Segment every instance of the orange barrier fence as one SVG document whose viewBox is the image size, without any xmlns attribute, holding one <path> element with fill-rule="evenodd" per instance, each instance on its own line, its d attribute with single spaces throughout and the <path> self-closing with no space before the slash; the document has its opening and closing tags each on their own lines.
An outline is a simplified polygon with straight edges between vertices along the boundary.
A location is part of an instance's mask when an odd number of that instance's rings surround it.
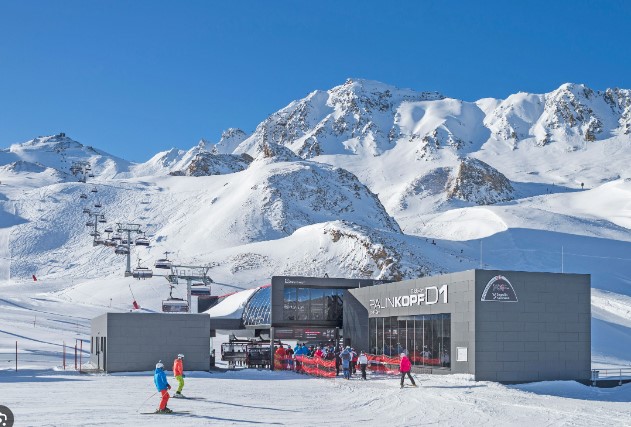
<svg viewBox="0 0 631 427">
<path fill-rule="evenodd" d="M 274 361 L 274 370 L 289 370 L 310 375 L 322 377 L 336 377 L 336 361 L 322 358 L 304 356 L 284 357 L 276 354 Z M 377 372 L 390 375 L 399 375 L 400 357 L 394 356 L 366 354 L 368 361 L 368 369 L 373 372 Z M 414 354 L 410 354 L 410 360 L 416 364 L 422 364 L 432 366 L 440 366 L 440 362 L 439 358 L 427 358 Z M 342 370 L 340 361 L 339 371 Z M 360 366 L 357 366 L 358 371 Z"/>
<path fill-rule="evenodd" d="M 275 355 L 274 364 L 275 370 L 294 370 L 297 372 L 320 377 L 336 377 L 335 361 L 316 357 L 311 357 L 300 355 L 292 358 Z"/>
</svg>

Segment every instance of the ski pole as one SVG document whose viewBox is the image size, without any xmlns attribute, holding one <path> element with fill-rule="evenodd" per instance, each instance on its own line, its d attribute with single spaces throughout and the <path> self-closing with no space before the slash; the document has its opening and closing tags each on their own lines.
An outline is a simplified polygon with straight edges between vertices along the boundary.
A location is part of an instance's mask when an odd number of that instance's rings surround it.
<svg viewBox="0 0 631 427">
<path fill-rule="evenodd" d="M 140 410 L 148 400 L 154 397 L 159 391 L 157 391 L 154 393 L 148 398 L 138 407 L 137 412 L 140 411 Z"/>
</svg>

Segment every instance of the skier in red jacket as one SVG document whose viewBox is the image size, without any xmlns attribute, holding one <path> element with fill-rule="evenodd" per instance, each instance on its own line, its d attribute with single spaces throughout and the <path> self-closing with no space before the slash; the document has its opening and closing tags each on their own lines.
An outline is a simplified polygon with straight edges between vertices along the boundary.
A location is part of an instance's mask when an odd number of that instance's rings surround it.
<svg viewBox="0 0 631 427">
<path fill-rule="evenodd" d="M 411 363 L 409 359 L 405 353 L 401 353 L 400 368 L 399 368 L 401 375 L 400 387 L 403 388 L 404 384 L 405 375 L 407 374 L 412 383 L 412 386 L 417 387 L 413 378 L 410 373 L 411 369 Z"/>
</svg>

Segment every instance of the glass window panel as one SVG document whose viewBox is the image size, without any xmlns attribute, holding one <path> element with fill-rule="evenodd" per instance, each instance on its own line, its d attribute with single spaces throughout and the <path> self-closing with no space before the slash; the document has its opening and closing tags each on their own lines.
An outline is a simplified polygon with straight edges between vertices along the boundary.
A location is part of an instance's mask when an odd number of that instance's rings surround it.
<svg viewBox="0 0 631 427">
<path fill-rule="evenodd" d="M 385 346 L 384 341 L 384 318 L 377 318 L 376 320 L 377 338 L 376 336 L 377 341 L 377 345 L 376 354 L 380 354 L 378 355 L 384 354 L 384 350 Z"/>
<path fill-rule="evenodd" d="M 297 313 L 296 320 L 308 320 L 309 310 L 309 288 L 297 288 Z"/>
<path fill-rule="evenodd" d="M 297 305 L 296 300 L 296 288 L 284 288 L 284 301 L 283 320 L 296 320 L 296 309 Z"/>
<path fill-rule="evenodd" d="M 310 307 L 309 316 L 310 320 L 324 320 L 324 293 L 323 289 L 310 289 Z"/>
</svg>

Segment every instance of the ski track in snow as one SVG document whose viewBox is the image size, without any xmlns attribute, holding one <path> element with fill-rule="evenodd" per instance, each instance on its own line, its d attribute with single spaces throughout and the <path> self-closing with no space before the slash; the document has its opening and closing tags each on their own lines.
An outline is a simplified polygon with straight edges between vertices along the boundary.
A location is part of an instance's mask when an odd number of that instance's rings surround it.
<svg viewBox="0 0 631 427">
<path fill-rule="evenodd" d="M 486 425 L 497 426 L 567 425 L 584 426 L 624 425 L 631 420 L 631 385 L 605 390 L 585 386 L 571 382 L 548 382 L 519 386 L 507 386 L 485 382 L 475 382 L 465 375 L 443 376 L 416 376 L 421 380 L 418 388 L 399 388 L 397 377 L 369 376 L 369 381 L 362 381 L 356 376 L 349 381 L 341 379 L 317 379 L 293 373 L 246 370 L 223 373 L 188 373 L 183 394 L 197 399 L 170 399 L 170 409 L 190 412 L 170 416 L 138 414 L 154 410 L 159 400 L 157 396 L 142 404 L 154 391 L 152 373 L 101 375 L 82 375 L 34 370 L 14 373 L 0 370 L 0 375 L 11 387 L 11 392 L 2 402 L 12 409 L 20 423 L 27 425 L 130 425 L 201 425 L 322 425 L 343 426 L 351 424 L 404 426 L 421 425 L 474 426 Z M 37 406 L 23 405 L 25 401 L 39 402 Z"/>
</svg>

